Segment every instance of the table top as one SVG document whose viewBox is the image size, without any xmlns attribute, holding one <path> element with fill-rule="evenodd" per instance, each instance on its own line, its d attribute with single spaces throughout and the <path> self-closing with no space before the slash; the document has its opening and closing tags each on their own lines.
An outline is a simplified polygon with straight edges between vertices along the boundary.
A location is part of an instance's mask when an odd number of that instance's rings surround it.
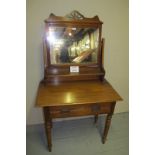
<svg viewBox="0 0 155 155">
<path fill-rule="evenodd" d="M 40 107 L 55 106 L 82 104 L 99 103 L 112 102 L 122 100 L 122 99 L 119 95 L 109 83 L 108 81 L 104 80 L 103 82 L 95 80 L 91 80 L 89 81 L 82 81 L 66 82 L 62 82 L 64 83 L 46 85 L 42 83 L 40 83 L 38 90 L 37 98 L 36 102 L 36 106 Z"/>
</svg>

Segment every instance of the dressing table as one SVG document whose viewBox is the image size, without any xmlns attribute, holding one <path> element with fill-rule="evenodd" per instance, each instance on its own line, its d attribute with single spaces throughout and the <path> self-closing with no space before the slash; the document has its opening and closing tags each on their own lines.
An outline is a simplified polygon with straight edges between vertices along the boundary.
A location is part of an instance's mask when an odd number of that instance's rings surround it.
<svg viewBox="0 0 155 155">
<path fill-rule="evenodd" d="M 99 19 L 97 15 L 92 18 L 87 18 L 85 17 L 77 11 L 74 11 L 64 17 L 56 16 L 54 14 L 50 14 L 49 18 L 45 20 L 45 32 L 43 44 L 44 46 L 44 79 L 40 83 L 38 88 L 38 92 L 36 102 L 36 106 L 42 108 L 44 116 L 45 128 L 47 138 L 48 150 L 51 151 L 52 143 L 52 120 L 56 118 L 61 118 L 93 115 L 96 123 L 99 114 L 107 114 L 104 131 L 102 138 L 102 142 L 105 143 L 110 125 L 111 120 L 115 107 L 116 101 L 122 100 L 118 93 L 114 89 L 104 77 L 105 76 L 105 72 L 103 64 L 103 59 L 104 41 L 105 40 L 101 39 L 102 25 L 103 24 Z"/>
</svg>

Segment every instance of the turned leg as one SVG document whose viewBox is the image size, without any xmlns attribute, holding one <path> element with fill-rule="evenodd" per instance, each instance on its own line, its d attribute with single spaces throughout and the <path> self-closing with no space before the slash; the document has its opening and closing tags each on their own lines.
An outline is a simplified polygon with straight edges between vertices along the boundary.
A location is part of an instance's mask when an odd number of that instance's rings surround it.
<svg viewBox="0 0 155 155">
<path fill-rule="evenodd" d="M 97 113 L 94 117 L 94 123 L 96 124 L 98 120 L 98 115 Z"/>
<path fill-rule="evenodd" d="M 49 152 L 51 152 L 52 143 L 51 140 L 52 142 L 51 138 L 52 134 L 51 136 L 51 122 L 45 122 L 45 128 L 47 140 Z"/>
<path fill-rule="evenodd" d="M 104 144 L 107 138 L 108 132 L 110 127 L 111 121 L 112 116 L 115 108 L 116 102 L 111 102 L 111 110 L 109 114 L 107 115 L 105 125 L 104 131 L 102 137 L 102 143 Z"/>
<path fill-rule="evenodd" d="M 102 143 L 104 144 L 107 138 L 108 133 L 110 126 L 111 122 L 112 114 L 108 114 L 106 119 L 105 126 L 102 138 Z"/>
<path fill-rule="evenodd" d="M 44 108 L 44 112 L 45 124 L 45 129 L 47 140 L 47 141 L 49 152 L 51 152 L 52 142 L 52 136 L 51 131 L 52 125 L 50 117 L 49 112 L 47 108 Z"/>
</svg>

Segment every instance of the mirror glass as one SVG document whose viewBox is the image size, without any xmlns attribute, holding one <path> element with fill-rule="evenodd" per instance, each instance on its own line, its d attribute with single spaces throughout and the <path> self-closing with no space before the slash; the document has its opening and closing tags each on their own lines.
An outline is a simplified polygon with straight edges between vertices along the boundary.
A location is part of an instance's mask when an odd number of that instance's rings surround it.
<svg viewBox="0 0 155 155">
<path fill-rule="evenodd" d="M 67 27 L 49 27 L 46 35 L 48 42 L 50 46 L 50 56 L 51 64 L 78 63 L 96 63 L 97 61 L 98 50 L 99 40 L 99 29 L 97 28 L 91 28 Z"/>
</svg>

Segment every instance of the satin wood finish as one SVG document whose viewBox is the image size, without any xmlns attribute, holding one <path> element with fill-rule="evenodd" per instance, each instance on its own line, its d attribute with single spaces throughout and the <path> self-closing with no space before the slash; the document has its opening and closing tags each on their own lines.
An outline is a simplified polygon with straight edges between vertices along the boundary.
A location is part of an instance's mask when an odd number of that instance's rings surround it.
<svg viewBox="0 0 155 155">
<path fill-rule="evenodd" d="M 58 106 L 74 106 L 76 105 L 77 107 L 81 105 L 82 104 L 86 104 L 97 103 L 102 105 L 103 101 L 105 103 L 107 103 L 119 100 L 121 99 L 117 92 L 115 91 L 108 81 L 104 80 L 103 82 L 98 80 L 89 80 L 87 81 L 77 81 L 67 82 L 63 82 L 56 84 L 48 84 L 40 83 L 38 91 L 37 100 L 37 101 L 36 105 L 40 107 L 50 107 L 52 106 L 54 108 Z"/>
<path fill-rule="evenodd" d="M 51 133 L 52 124 L 51 119 L 50 113 L 49 109 L 45 107 L 44 109 L 43 107 L 44 116 L 45 126 L 45 130 L 47 139 L 48 147 L 49 151 L 51 152 L 52 143 L 51 140 L 52 137 L 50 136 L 52 136 Z"/>
<path fill-rule="evenodd" d="M 94 79 L 99 80 L 103 80 L 104 78 L 105 73 L 104 69 L 102 65 L 103 61 L 102 56 L 102 51 L 104 47 L 103 41 L 101 41 L 102 24 L 104 24 L 99 20 L 98 16 L 94 16 L 93 18 L 87 18 L 82 15 L 76 11 L 74 11 L 70 13 L 70 17 L 68 14 L 64 17 L 56 16 L 53 14 L 50 15 L 48 19 L 45 20 L 45 25 L 44 46 L 44 58 L 45 76 L 43 81 L 46 83 L 53 83 L 63 81 L 92 80 Z M 75 28 L 74 27 L 78 29 L 80 28 L 79 35 L 78 33 L 74 36 L 74 40 L 76 40 L 76 35 L 77 37 L 81 35 L 81 33 L 80 33 L 82 29 L 98 29 L 99 31 L 98 41 L 97 56 L 97 62 L 87 63 L 70 63 L 58 64 L 60 63 L 53 64 L 53 63 L 50 56 L 51 51 L 49 42 L 47 38 L 47 34 L 49 33 L 49 29 L 55 28 L 56 30 L 62 28 L 60 29 L 64 28 L 64 30 L 59 35 L 59 39 L 62 34 L 62 39 L 63 37 L 67 31 L 66 29 L 73 28 Z M 74 74 L 70 73 L 70 66 L 79 66 L 79 73 Z"/>
<path fill-rule="evenodd" d="M 95 80 L 90 80 L 92 81 L 80 81 L 64 82 L 57 84 L 47 84 L 41 83 L 38 90 L 37 101 L 37 106 L 43 108 L 44 112 L 45 123 L 45 127 L 47 138 L 48 147 L 49 151 L 51 151 L 52 141 L 51 137 L 52 119 L 57 118 L 61 118 L 72 117 L 81 116 L 94 115 L 95 117 L 95 124 L 97 121 L 99 113 L 100 114 L 107 114 L 107 119 L 105 125 L 105 127 L 102 138 L 103 143 L 105 143 L 110 125 L 111 120 L 114 110 L 116 101 L 121 100 L 121 98 L 118 94 L 109 83 L 105 80 L 103 82 Z"/>
<path fill-rule="evenodd" d="M 105 73 L 103 66 L 103 61 L 104 39 L 101 40 L 102 23 L 97 16 L 91 18 L 87 18 L 80 14 L 76 11 L 75 11 L 65 17 L 59 17 L 51 14 L 49 18 L 45 20 L 45 34 L 47 33 L 49 26 L 68 27 L 72 26 L 81 27 L 95 27 L 99 29 L 99 43 L 98 54 L 96 63 L 83 64 L 81 63 L 75 65 L 79 67 L 79 73 L 70 73 L 69 68 L 71 64 L 51 64 L 49 47 L 46 38 L 44 38 L 44 62 L 45 70 L 44 79 L 40 83 L 37 96 L 36 103 L 37 107 L 43 108 L 44 119 L 45 123 L 45 130 L 47 138 L 48 149 L 51 153 L 52 141 L 52 136 L 51 132 L 52 126 L 52 120 L 55 118 L 61 118 L 81 116 L 94 115 L 94 121 L 96 124 L 99 114 L 107 114 L 107 120 L 106 118 L 105 128 L 102 137 L 102 142 L 105 143 L 110 125 L 113 112 L 115 107 L 116 101 L 122 100 L 118 93 L 117 93 L 104 77 Z"/>
</svg>

